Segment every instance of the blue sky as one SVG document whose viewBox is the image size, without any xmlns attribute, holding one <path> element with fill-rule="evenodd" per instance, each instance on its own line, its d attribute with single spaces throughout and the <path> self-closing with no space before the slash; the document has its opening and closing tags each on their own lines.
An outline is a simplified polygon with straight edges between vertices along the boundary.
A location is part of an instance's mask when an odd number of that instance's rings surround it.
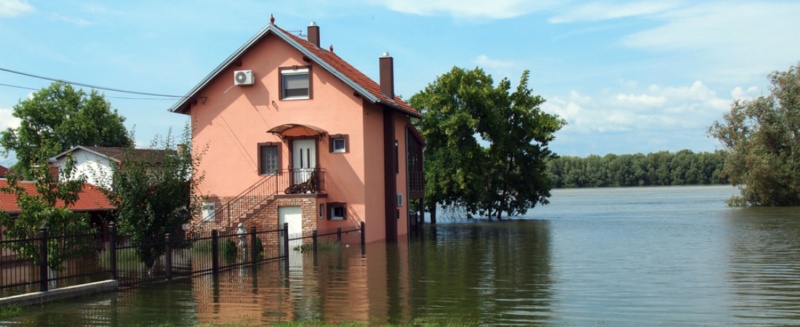
<svg viewBox="0 0 800 327">
<path fill-rule="evenodd" d="M 787 69 L 800 61 L 800 1 L 619 1 L 437 0 L 176 1 L 44 1 L 0 0 L 0 68 L 117 89 L 182 96 L 238 47 L 267 24 L 272 13 L 278 26 L 290 31 L 304 31 L 311 20 L 321 27 L 321 45 L 333 45 L 336 53 L 369 76 L 377 80 L 379 56 L 386 50 L 394 56 L 396 93 L 408 98 L 454 66 L 483 68 L 498 81 L 507 76 L 515 85 L 524 69 L 532 71 L 531 89 L 548 100 L 542 108 L 565 119 L 569 124 L 559 132 L 551 148 L 560 155 L 616 154 L 670 150 L 712 151 L 720 148 L 718 141 L 706 137 L 706 128 L 725 113 L 733 100 L 769 94 L 768 72 Z M 189 118 L 166 111 L 175 99 L 102 91 L 125 118 L 128 129 L 135 129 L 138 144 L 145 145 L 157 134 L 165 134 L 169 128 L 181 130 Z M 0 125 L 2 129 L 19 124 L 11 115 L 12 107 L 35 90 L 46 86 L 51 82 L 2 71 L 0 75 Z M 0 164 L 10 164 L 15 159 L 0 157 Z"/>
</svg>

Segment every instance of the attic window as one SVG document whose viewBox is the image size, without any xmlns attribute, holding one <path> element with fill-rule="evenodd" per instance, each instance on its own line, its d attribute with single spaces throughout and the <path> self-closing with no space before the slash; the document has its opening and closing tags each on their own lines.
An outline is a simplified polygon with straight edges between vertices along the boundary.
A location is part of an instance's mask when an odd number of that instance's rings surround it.
<svg viewBox="0 0 800 327">
<path fill-rule="evenodd" d="M 304 99 L 310 99 L 310 76 L 308 67 L 296 68 L 285 68 L 280 70 L 281 86 L 281 99 L 285 100 Z"/>
</svg>

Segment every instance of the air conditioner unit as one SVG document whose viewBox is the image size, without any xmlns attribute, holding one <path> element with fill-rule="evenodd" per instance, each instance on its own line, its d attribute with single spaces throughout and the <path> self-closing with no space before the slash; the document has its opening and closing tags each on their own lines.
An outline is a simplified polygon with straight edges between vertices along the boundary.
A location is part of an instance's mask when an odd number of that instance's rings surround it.
<svg viewBox="0 0 800 327">
<path fill-rule="evenodd" d="M 234 72 L 234 81 L 235 85 L 239 86 L 248 85 L 253 85 L 255 81 L 255 79 L 252 70 L 239 70 Z"/>
</svg>

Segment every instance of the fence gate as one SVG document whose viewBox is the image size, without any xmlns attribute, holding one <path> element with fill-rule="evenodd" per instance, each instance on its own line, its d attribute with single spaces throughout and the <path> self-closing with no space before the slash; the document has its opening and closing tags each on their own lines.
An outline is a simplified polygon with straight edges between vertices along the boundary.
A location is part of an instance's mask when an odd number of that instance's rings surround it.
<svg viewBox="0 0 800 327">
<path fill-rule="evenodd" d="M 298 267 L 302 268 L 303 260 L 301 252 L 292 250 L 297 246 L 301 246 L 303 242 L 302 238 L 302 214 L 301 207 L 297 206 L 293 206 L 291 207 L 279 207 L 279 226 L 283 226 L 284 223 L 288 224 L 289 250 L 288 248 L 289 258 L 289 263 L 290 267 Z M 284 242 L 281 238 L 281 253 L 285 253 L 283 251 Z M 282 238 L 287 236 L 281 235 Z"/>
</svg>

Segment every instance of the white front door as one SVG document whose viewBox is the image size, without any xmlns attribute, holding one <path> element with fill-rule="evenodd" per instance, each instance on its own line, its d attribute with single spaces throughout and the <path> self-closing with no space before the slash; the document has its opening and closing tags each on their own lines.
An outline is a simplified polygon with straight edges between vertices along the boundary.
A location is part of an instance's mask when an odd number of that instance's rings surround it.
<svg viewBox="0 0 800 327">
<path fill-rule="evenodd" d="M 303 244 L 303 240 L 298 238 L 302 237 L 302 212 L 300 207 L 294 206 L 290 207 L 278 207 L 279 221 L 279 228 L 283 229 L 284 224 L 288 224 L 289 250 L 289 261 L 290 267 L 302 266 L 302 255 L 300 251 L 294 251 L 294 248 Z M 281 233 L 280 244 L 281 253 L 284 253 L 284 237 L 287 237 Z"/>
<path fill-rule="evenodd" d="M 306 182 L 316 167 L 316 143 L 315 139 L 298 139 L 293 141 L 293 163 L 293 184 L 298 184 Z"/>
</svg>

